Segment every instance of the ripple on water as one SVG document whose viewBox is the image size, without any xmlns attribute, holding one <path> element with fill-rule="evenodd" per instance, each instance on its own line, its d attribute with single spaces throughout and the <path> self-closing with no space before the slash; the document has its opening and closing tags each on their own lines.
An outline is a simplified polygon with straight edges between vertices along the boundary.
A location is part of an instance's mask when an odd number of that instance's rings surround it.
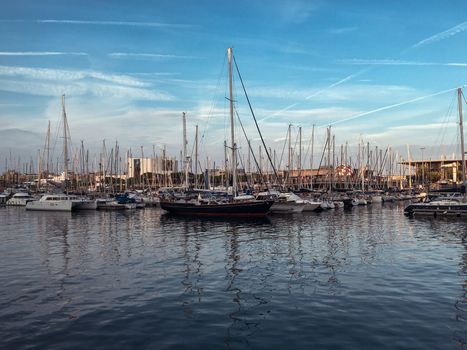
<svg viewBox="0 0 467 350">
<path fill-rule="evenodd" d="M 44 349 L 83 348 L 106 349 L 223 348 L 230 349 L 297 348 L 312 347 L 322 349 L 458 349 L 465 343 L 467 331 L 466 315 L 467 223 L 445 220 L 408 219 L 404 217 L 401 205 L 392 204 L 290 216 L 272 216 L 265 220 L 207 220 L 178 218 L 166 215 L 155 209 L 128 212 L 54 213 L 25 212 L 22 208 L 4 208 L 0 210 L 0 321 L 0 344 L 2 348 Z"/>
</svg>

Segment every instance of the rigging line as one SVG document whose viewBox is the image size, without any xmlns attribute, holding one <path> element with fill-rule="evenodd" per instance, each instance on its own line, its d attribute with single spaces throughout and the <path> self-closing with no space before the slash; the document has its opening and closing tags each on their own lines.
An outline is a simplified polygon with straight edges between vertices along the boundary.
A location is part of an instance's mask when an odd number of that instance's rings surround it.
<svg viewBox="0 0 467 350">
<path fill-rule="evenodd" d="M 326 137 L 326 142 L 325 142 L 322 154 L 318 168 L 316 176 L 316 178 L 318 178 L 321 167 L 324 157 L 327 145 L 328 145 L 329 137 Z M 320 185 L 322 185 L 321 183 Z"/>
<path fill-rule="evenodd" d="M 214 94 L 211 99 L 210 108 L 208 115 L 208 117 L 204 126 L 203 131 L 201 134 L 200 141 L 200 145 L 205 148 L 205 135 L 209 127 L 209 124 L 211 120 L 214 107 Z M 216 85 L 216 90 L 218 90 L 220 85 L 221 78 L 223 74 L 226 61 L 226 55 L 224 55 L 224 58 L 221 70 L 220 69 L 219 74 Z"/>
<path fill-rule="evenodd" d="M 263 177 L 262 170 L 259 165 L 256 158 L 254 153 L 252 149 L 251 150 L 251 145 L 247 136 L 242 122 L 240 118 L 237 110 L 235 106 L 234 108 L 237 118 L 238 119 L 242 130 L 249 147 L 249 153 L 250 151 L 253 158 L 259 172 L 261 176 L 262 179 Z"/>
<path fill-rule="evenodd" d="M 295 143 L 292 149 L 292 169 L 294 168 L 293 163 L 293 159 L 295 155 L 298 141 L 299 141 L 299 133 L 297 133 L 297 136 L 295 138 Z M 300 167 L 302 166 L 300 163 Z M 301 151 L 300 149 L 299 152 Z"/>
<path fill-rule="evenodd" d="M 305 154 L 304 157 L 305 160 L 309 158 L 308 157 L 308 156 L 311 151 L 311 147 L 313 139 L 313 137 L 310 137 L 310 141 L 308 143 L 307 149 Z M 312 169 L 312 165 L 311 164 L 310 169 Z M 304 162 L 305 163 L 306 161 L 304 161 Z"/>
<path fill-rule="evenodd" d="M 247 183 L 248 190 L 251 190 L 251 186 L 247 176 L 245 172 L 246 183 Z M 239 158 L 240 164 L 243 169 L 245 169 L 245 167 L 243 161 L 243 157 L 240 156 Z"/>
<path fill-rule="evenodd" d="M 443 143 L 446 135 L 449 121 L 452 116 L 452 112 L 454 104 L 454 102 L 456 98 L 455 94 L 453 94 L 447 111 L 442 121 L 441 125 L 441 129 L 437 135 L 436 139 L 435 140 L 434 145 L 439 145 L 439 148 L 442 152 L 444 149 Z"/>
<path fill-rule="evenodd" d="M 248 96 L 246 90 L 243 80 L 239 71 L 239 69 L 236 61 L 235 56 L 233 56 L 233 60 L 235 64 L 236 70 L 238 74 L 240 81 L 244 91 L 245 95 L 247 101 L 254 120 L 263 145 L 265 150 L 266 155 L 267 155 L 272 168 L 274 172 L 276 182 L 278 182 L 278 175 L 269 153 L 260 129 L 252 107 Z"/>
<path fill-rule="evenodd" d="M 278 169 L 282 168 L 281 167 L 284 154 L 286 145 L 288 140 L 288 131 L 287 129 L 286 136 L 284 139 L 284 142 L 281 155 L 278 166 Z"/>
<path fill-rule="evenodd" d="M 369 111 L 361 113 L 333 122 L 324 125 L 318 126 L 321 127 L 338 124 L 349 121 L 365 116 L 378 112 L 379 112 L 394 108 L 408 104 L 420 101 L 425 99 L 443 94 L 457 90 L 457 88 L 449 88 L 451 89 L 443 90 L 438 92 L 423 96 L 419 97 L 406 101 L 386 106 L 382 107 Z"/>
</svg>

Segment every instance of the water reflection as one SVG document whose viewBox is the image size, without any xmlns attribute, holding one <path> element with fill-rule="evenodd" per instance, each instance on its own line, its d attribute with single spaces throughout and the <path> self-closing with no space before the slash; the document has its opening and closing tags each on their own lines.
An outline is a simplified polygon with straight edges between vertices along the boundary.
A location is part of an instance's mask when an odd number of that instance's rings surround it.
<svg viewBox="0 0 467 350">
<path fill-rule="evenodd" d="M 453 333 L 453 339 L 458 342 L 461 347 L 465 347 L 467 343 L 467 276 L 467 227 L 463 231 L 461 235 L 460 239 L 464 248 L 459 265 L 459 275 L 461 280 L 462 286 L 462 290 L 460 294 L 458 299 L 455 304 L 456 314 L 456 319 L 459 323 L 459 327 Z"/>
<path fill-rule="evenodd" d="M 231 349 L 254 347 L 303 347 L 332 348 L 345 343 L 352 347 L 390 348 L 397 343 L 401 349 L 410 342 L 415 348 L 465 346 L 467 317 L 467 223 L 445 220 L 406 219 L 398 206 L 377 205 L 353 210 L 270 217 L 263 220 L 211 220 L 175 217 L 153 209 L 132 212 L 54 213 L 28 213 L 6 209 L 1 211 L 0 243 L 0 281 L 6 287 L 0 288 L 0 317 L 9 324 L 0 333 L 0 345 L 40 345 L 44 348 L 54 347 L 52 334 L 70 342 L 70 347 L 84 347 L 82 333 L 97 337 L 111 329 L 112 336 L 136 347 L 142 339 L 153 348 L 174 347 L 223 347 Z M 115 341 L 114 348 L 125 348 Z M 13 236 L 10 228 L 18 227 Z"/>
</svg>

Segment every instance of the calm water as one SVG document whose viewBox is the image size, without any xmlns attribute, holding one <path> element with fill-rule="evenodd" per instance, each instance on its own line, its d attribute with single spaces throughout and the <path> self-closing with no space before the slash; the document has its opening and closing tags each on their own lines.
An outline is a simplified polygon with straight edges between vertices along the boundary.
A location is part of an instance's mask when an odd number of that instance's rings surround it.
<svg viewBox="0 0 467 350">
<path fill-rule="evenodd" d="M 448 220 L 410 219 L 403 216 L 403 205 L 375 205 L 351 210 L 272 217 L 266 220 L 246 221 L 211 221 L 171 217 L 156 209 L 121 212 L 60 213 L 28 212 L 21 208 L 0 208 L 0 349 L 273 349 L 277 348 L 354 349 L 467 349 L 467 223 Z"/>
</svg>

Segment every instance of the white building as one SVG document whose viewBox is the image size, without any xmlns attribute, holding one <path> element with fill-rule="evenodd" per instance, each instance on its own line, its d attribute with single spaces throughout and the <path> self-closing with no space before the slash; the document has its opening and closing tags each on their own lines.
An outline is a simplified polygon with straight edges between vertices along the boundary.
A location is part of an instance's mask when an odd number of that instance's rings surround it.
<svg viewBox="0 0 467 350">
<path fill-rule="evenodd" d="M 154 157 L 156 158 L 128 158 L 128 178 L 138 177 L 144 174 L 151 173 L 162 175 L 166 175 L 170 176 L 173 172 L 178 172 L 178 163 L 175 157 L 168 157 L 164 158 L 159 156 Z"/>
</svg>

